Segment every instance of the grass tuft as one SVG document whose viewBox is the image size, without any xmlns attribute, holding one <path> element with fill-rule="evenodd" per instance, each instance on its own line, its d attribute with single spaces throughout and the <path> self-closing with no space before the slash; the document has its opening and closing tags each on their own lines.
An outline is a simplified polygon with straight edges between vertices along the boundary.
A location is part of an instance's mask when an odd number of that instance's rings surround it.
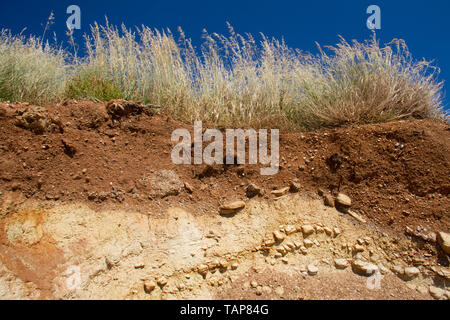
<svg viewBox="0 0 450 320">
<path fill-rule="evenodd" d="M 61 98 L 67 81 L 71 75 L 71 66 L 65 63 L 66 53 L 61 49 L 55 49 L 47 43 L 43 43 L 39 38 L 33 37 L 26 38 L 22 36 L 14 36 L 6 30 L 1 30 L 0 35 L 0 99 L 6 101 L 27 101 L 33 103 L 43 103 L 52 102 Z"/>
</svg>

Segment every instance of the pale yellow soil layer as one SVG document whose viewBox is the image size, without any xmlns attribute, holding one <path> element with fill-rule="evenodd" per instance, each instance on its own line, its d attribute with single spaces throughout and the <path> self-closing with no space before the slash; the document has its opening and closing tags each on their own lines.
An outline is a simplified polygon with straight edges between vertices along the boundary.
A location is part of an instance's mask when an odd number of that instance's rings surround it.
<svg viewBox="0 0 450 320">
<path fill-rule="evenodd" d="M 58 299 L 316 299 L 449 299 L 449 268 L 440 266 L 435 255 L 429 253 L 436 244 L 412 238 L 402 234 L 395 237 L 385 234 L 370 222 L 364 223 L 347 214 L 340 213 L 334 208 L 324 206 L 321 199 L 300 194 L 288 194 L 276 200 L 248 200 L 244 209 L 233 215 L 222 216 L 218 212 L 198 213 L 171 206 L 164 215 L 158 216 L 126 210 L 95 211 L 80 203 L 39 202 L 12 198 L 15 193 L 4 193 L 0 215 L 0 299 L 35 298 Z"/>
</svg>

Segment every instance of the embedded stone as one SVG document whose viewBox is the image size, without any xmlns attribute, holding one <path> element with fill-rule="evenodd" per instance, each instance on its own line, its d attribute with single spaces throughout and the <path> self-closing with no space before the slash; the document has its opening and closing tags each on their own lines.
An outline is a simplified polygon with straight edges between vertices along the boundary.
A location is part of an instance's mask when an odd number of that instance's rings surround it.
<svg viewBox="0 0 450 320">
<path fill-rule="evenodd" d="M 346 269 L 348 266 L 348 261 L 345 259 L 338 258 L 334 260 L 334 261 L 336 268 L 341 269 Z"/>
<path fill-rule="evenodd" d="M 243 201 L 237 201 L 229 203 L 228 203 L 219 207 L 220 212 L 222 215 L 226 215 L 233 214 L 240 210 L 242 210 L 245 206 L 245 202 Z"/>
<path fill-rule="evenodd" d="M 357 259 L 352 262 L 352 266 L 354 271 L 362 275 L 369 276 L 373 274 L 378 271 L 378 267 L 376 265 Z"/>
<path fill-rule="evenodd" d="M 286 231 L 284 232 L 288 235 L 293 234 L 291 233 L 295 233 L 296 229 L 295 227 L 291 225 L 287 225 L 284 230 Z"/>
<path fill-rule="evenodd" d="M 443 232 L 439 232 L 437 236 L 438 243 L 446 254 L 450 255 L 450 234 L 448 233 Z"/>
<path fill-rule="evenodd" d="M 305 240 L 304 241 L 304 246 L 307 248 L 309 248 L 313 246 L 313 242 L 311 240 L 307 239 Z"/>
<path fill-rule="evenodd" d="M 279 197 L 284 195 L 288 192 L 290 188 L 289 187 L 286 187 L 279 189 L 271 191 L 271 192 L 274 196 Z"/>
<path fill-rule="evenodd" d="M 335 200 L 338 205 L 346 207 L 350 207 L 352 202 L 351 203 L 351 199 L 346 195 L 342 193 L 339 193 L 336 198 Z"/>
<path fill-rule="evenodd" d="M 306 236 L 310 235 L 310 234 L 314 233 L 314 227 L 310 225 L 304 225 L 301 227 L 303 235 Z"/>
<path fill-rule="evenodd" d="M 313 275 L 312 276 L 317 274 L 318 273 L 318 269 L 317 266 L 316 266 L 312 264 L 310 264 L 309 266 L 308 264 L 307 270 L 309 275 Z"/>
<path fill-rule="evenodd" d="M 327 206 L 331 207 L 335 207 L 335 201 L 332 195 L 327 194 L 327 195 L 324 196 L 324 204 Z"/>
<path fill-rule="evenodd" d="M 414 267 L 408 267 L 404 269 L 404 275 L 409 279 L 413 279 L 417 277 L 420 273 L 420 270 L 418 268 Z"/>
<path fill-rule="evenodd" d="M 274 239 L 278 242 L 282 242 L 286 237 L 286 235 L 278 230 L 273 232 Z"/>
<path fill-rule="evenodd" d="M 290 190 L 289 188 L 290 192 L 296 193 L 294 192 L 299 192 L 299 191 L 301 187 L 299 183 L 294 181 L 291 181 L 290 186 Z"/>
<path fill-rule="evenodd" d="M 145 293 L 150 294 L 156 287 L 156 283 L 153 281 L 148 281 L 144 282 L 144 289 Z"/>
<path fill-rule="evenodd" d="M 444 290 L 443 290 L 439 288 L 434 286 L 430 286 L 429 288 L 429 292 L 430 294 L 433 298 L 438 300 L 442 299 L 442 298 L 444 294 Z"/>
</svg>

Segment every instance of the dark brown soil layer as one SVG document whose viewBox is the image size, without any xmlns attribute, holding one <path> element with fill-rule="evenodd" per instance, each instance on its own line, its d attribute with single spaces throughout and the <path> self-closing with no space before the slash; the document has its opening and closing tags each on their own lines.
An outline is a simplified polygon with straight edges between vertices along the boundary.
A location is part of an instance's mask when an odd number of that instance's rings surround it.
<svg viewBox="0 0 450 320">
<path fill-rule="evenodd" d="M 87 101 L 70 101 L 60 105 L 46 106 L 39 110 L 26 104 L 0 104 L 0 191 L 22 194 L 28 198 L 62 201 L 85 201 L 94 206 L 132 208 L 158 214 L 174 202 L 207 214 L 216 213 L 219 204 L 225 201 L 245 198 L 245 187 L 251 182 L 265 189 L 267 197 L 272 197 L 270 190 L 287 186 L 291 181 L 297 180 L 303 191 L 317 197 L 318 191 L 334 193 L 340 191 L 351 197 L 353 210 L 388 231 L 404 232 L 406 226 L 420 226 L 442 231 L 449 231 L 450 193 L 450 127 L 447 122 L 435 120 L 419 120 L 334 129 L 325 129 L 310 133 L 281 132 L 280 143 L 281 168 L 278 174 L 271 176 L 261 176 L 258 165 L 174 165 L 171 160 L 171 150 L 176 143 L 171 141 L 171 132 L 180 127 L 192 130 L 192 126 L 146 110 L 130 107 L 123 109 L 106 108 L 106 104 Z M 163 169 L 174 170 L 181 181 L 193 186 L 193 192 L 184 189 L 178 194 L 165 197 L 149 197 L 151 191 L 141 183 L 147 173 L 156 172 Z"/>
</svg>

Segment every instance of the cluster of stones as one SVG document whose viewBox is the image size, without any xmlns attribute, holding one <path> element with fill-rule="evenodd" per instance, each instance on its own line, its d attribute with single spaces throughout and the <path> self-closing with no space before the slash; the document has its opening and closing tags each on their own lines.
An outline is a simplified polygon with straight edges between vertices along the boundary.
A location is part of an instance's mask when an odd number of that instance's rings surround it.
<svg viewBox="0 0 450 320">
<path fill-rule="evenodd" d="M 197 266 L 196 271 L 205 278 L 208 272 L 214 272 L 219 269 L 222 273 L 229 269 L 234 270 L 238 269 L 238 265 L 237 261 L 230 262 L 224 259 L 216 259 L 207 263 Z"/>
<path fill-rule="evenodd" d="M 289 252 L 296 250 L 300 250 L 303 254 L 307 254 L 307 249 L 315 245 L 320 245 L 317 240 L 311 240 L 307 238 L 314 233 L 321 233 L 331 237 L 331 236 L 336 237 L 341 233 L 340 229 L 336 227 L 332 229 L 328 227 L 324 227 L 319 225 L 312 225 L 306 224 L 299 227 L 296 227 L 292 225 L 288 225 L 280 229 L 273 232 L 272 237 L 264 241 L 261 248 L 264 250 L 268 250 L 271 246 L 277 245 L 276 249 L 275 257 L 281 257 L 285 255 Z M 286 239 L 288 236 L 297 232 L 301 232 L 303 236 L 303 242 L 299 241 L 293 241 L 289 239 Z"/>
<path fill-rule="evenodd" d="M 321 234 L 331 238 L 336 238 L 343 232 L 337 227 L 331 228 L 318 224 L 305 224 L 300 226 L 288 225 L 282 226 L 263 241 L 261 246 L 254 248 L 253 252 L 262 251 L 272 251 L 274 258 L 279 258 L 283 263 L 288 264 L 287 254 L 297 250 L 304 255 L 308 255 L 308 249 L 314 246 L 320 246 L 318 239 L 312 240 L 310 236 L 314 234 Z M 338 250 L 331 250 L 335 256 L 334 267 L 341 270 L 346 269 L 350 266 L 354 273 L 364 276 L 370 276 L 379 272 L 385 274 L 390 271 L 381 264 L 376 265 L 370 257 L 370 262 L 364 260 L 362 253 L 367 252 L 367 248 L 371 243 L 372 239 L 368 237 L 356 239 L 355 243 L 343 243 L 342 248 L 351 258 L 338 257 Z M 190 270 L 200 274 L 205 280 L 209 272 L 213 273 L 219 270 L 223 273 L 228 270 L 234 270 L 238 268 L 237 260 L 229 261 L 222 258 L 203 263 Z M 445 233 L 425 233 L 407 228 L 406 233 L 412 236 L 421 238 L 425 241 L 439 244 L 444 252 L 449 254 L 449 235 Z M 351 199 L 344 194 L 340 193 L 336 196 L 323 194 L 325 205 L 342 209 L 351 214 Z M 391 271 L 404 281 L 410 281 L 419 277 L 421 272 L 416 266 L 397 266 L 390 267 Z M 245 201 L 235 201 L 223 205 L 219 207 L 220 214 L 225 216 L 234 214 L 245 208 Z M 289 187 L 273 190 L 269 193 L 276 197 L 281 197 L 289 192 L 297 192 L 300 187 L 297 183 L 292 183 Z M 168 282 L 163 278 L 159 278 L 154 281 L 145 281 L 144 286 L 145 292 L 150 293 L 158 286 L 162 288 Z M 265 194 L 264 190 L 251 183 L 246 189 L 247 198 Z M 448 292 L 437 287 L 430 286 L 428 291 L 436 299 L 448 298 Z M 315 262 L 303 268 L 304 272 L 312 276 L 318 274 L 319 268 Z M 253 281 L 250 286 L 256 289 L 256 294 L 260 295 L 264 292 L 264 288 Z M 299 232 L 302 236 L 302 240 L 293 240 L 290 236 Z M 365 220 L 353 213 L 353 217 L 362 222 Z M 191 192 L 193 188 L 185 184 L 186 189 Z M 224 283 L 220 280 L 216 282 L 219 286 Z M 268 258 L 273 265 L 276 260 Z M 215 285 L 215 281 L 211 280 L 211 285 Z M 372 257 L 373 250 L 368 250 Z"/>
<path fill-rule="evenodd" d="M 397 265 L 398 266 L 393 266 L 391 269 L 391 271 L 404 280 L 411 280 L 419 276 L 420 272 L 420 270 L 418 268 L 414 267 L 405 267 Z"/>
<path fill-rule="evenodd" d="M 265 251 L 270 250 L 273 246 L 275 251 L 274 256 L 276 258 L 281 258 L 282 262 L 287 264 L 289 260 L 285 257 L 289 252 L 293 252 L 297 250 L 303 255 L 307 255 L 307 250 L 315 245 L 316 246 L 320 246 L 320 242 L 316 239 L 312 240 L 308 237 L 314 234 L 321 234 L 335 238 L 341 234 L 341 230 L 337 227 L 331 228 L 318 225 L 305 224 L 298 227 L 291 225 L 284 226 L 278 230 L 274 231 L 270 237 L 264 241 L 259 249 Z M 316 264 L 313 263 L 308 265 L 305 271 L 312 276 L 318 274 L 318 268 Z M 303 237 L 303 241 L 289 239 L 289 236 L 296 233 L 301 233 Z M 344 264 L 338 262 L 339 265 Z"/>
<path fill-rule="evenodd" d="M 425 232 L 419 228 L 415 230 L 409 227 L 406 227 L 405 233 L 413 237 L 422 239 L 423 241 L 432 243 L 436 243 L 437 239 L 437 237 L 436 233 L 432 232 Z"/>
<path fill-rule="evenodd" d="M 323 234 L 335 238 L 341 234 L 341 230 L 337 227 L 331 228 L 318 225 L 305 224 L 299 227 L 288 225 L 281 228 L 273 232 L 272 236 L 264 241 L 261 247 L 262 250 L 269 250 L 273 247 L 275 252 L 274 257 L 279 258 L 285 263 L 289 263 L 285 256 L 289 253 L 298 250 L 305 255 L 307 254 L 307 249 L 320 244 L 317 240 L 312 240 L 309 236 L 316 234 Z M 364 276 L 370 276 L 378 272 L 385 274 L 390 271 L 381 264 L 378 265 L 374 263 L 366 261 L 361 255 L 373 241 L 370 237 L 357 238 L 354 244 L 348 243 L 343 243 L 342 247 L 352 258 L 335 257 L 334 262 L 335 269 L 343 270 L 350 266 L 356 274 Z M 392 267 L 392 272 L 398 275 L 402 280 L 407 281 L 413 280 L 420 275 L 420 270 L 416 267 L 410 265 L 405 267 Z M 315 275 L 319 272 L 316 264 L 309 264 L 305 271 L 310 275 Z M 289 236 L 299 231 L 303 236 L 303 241 L 291 240 Z M 369 254 L 373 254 L 373 250 L 368 250 Z M 332 253 L 338 255 L 336 251 Z"/>
<path fill-rule="evenodd" d="M 265 240 L 261 246 L 254 249 L 253 252 L 269 250 L 274 248 L 276 258 L 280 258 L 286 265 L 288 261 L 285 255 L 298 249 L 303 254 L 307 255 L 307 249 L 315 245 L 318 245 L 317 240 L 312 241 L 310 235 L 317 234 L 322 234 L 334 238 L 338 237 L 342 232 L 338 227 L 331 228 L 321 225 L 306 224 L 299 226 L 289 225 L 283 226 L 273 232 L 270 238 Z M 366 261 L 359 255 L 370 243 L 372 239 L 368 237 L 357 239 L 354 245 L 346 243 L 343 245 L 354 258 L 346 258 L 338 257 L 334 259 L 334 266 L 336 269 L 343 270 L 351 266 L 352 271 L 361 276 L 370 276 L 376 273 L 386 274 L 390 270 L 381 265 Z M 239 266 L 236 258 L 230 259 L 219 258 L 201 264 L 189 270 L 200 274 L 205 280 L 209 272 L 213 273 L 219 270 L 222 274 L 228 270 L 236 270 Z M 419 277 L 421 273 L 417 267 L 411 266 L 391 266 L 390 271 L 395 274 L 404 281 L 410 281 Z M 144 291 L 149 294 L 158 286 L 162 289 L 167 283 L 167 279 L 163 277 L 144 282 Z M 436 299 L 449 299 L 448 290 L 447 291 L 434 286 L 429 286 L 427 292 Z M 303 272 L 313 276 L 317 275 L 319 271 L 317 263 L 312 263 L 303 268 Z M 267 291 L 265 287 L 258 285 L 254 280 L 250 286 L 255 289 L 256 294 L 260 295 Z M 289 236 L 296 233 L 301 233 L 303 237 L 303 242 L 291 240 Z M 210 280 L 209 284 L 213 286 L 217 285 L 220 286 L 224 284 L 222 280 Z M 185 277 L 191 277 L 187 273 Z M 181 287 L 177 286 L 181 291 Z"/>
<path fill-rule="evenodd" d="M 239 265 L 236 260 L 230 261 L 225 260 L 227 259 L 217 259 L 201 264 L 195 267 L 190 270 L 184 270 L 185 276 L 187 280 L 191 278 L 190 272 L 196 272 L 202 276 L 205 280 L 208 273 L 209 272 L 213 273 L 219 270 L 222 273 L 228 270 L 236 270 Z M 167 285 L 168 281 L 166 277 L 158 277 L 153 280 L 145 280 L 143 284 L 144 292 L 148 294 L 152 293 L 156 289 L 154 288 L 160 287 L 161 289 Z M 177 283 L 177 289 L 181 291 L 186 288 L 183 283 Z M 211 279 L 210 284 L 215 286 L 216 282 L 212 280 Z M 223 281 L 219 280 L 217 283 L 219 286 L 223 284 Z"/>
<path fill-rule="evenodd" d="M 250 287 L 253 289 L 255 289 L 255 294 L 259 296 L 263 294 L 263 293 L 268 294 L 272 293 L 273 290 L 272 289 L 270 286 L 264 286 L 260 285 L 257 281 L 254 280 L 250 282 Z"/>
<path fill-rule="evenodd" d="M 167 285 L 168 281 L 166 278 L 167 277 L 159 277 L 154 280 L 148 280 L 144 281 L 144 291 L 149 294 L 158 286 L 161 288 L 162 288 Z"/>
<path fill-rule="evenodd" d="M 239 201 L 234 201 L 226 203 L 220 206 L 219 207 L 219 213 L 224 216 L 233 215 L 241 210 L 245 208 L 246 204 L 243 200 L 237 200 Z M 289 186 L 274 190 L 270 192 L 274 197 L 279 198 L 285 195 L 289 192 L 294 193 L 299 192 L 300 188 L 300 184 L 295 181 L 291 181 Z M 245 193 L 248 198 L 252 198 L 256 196 L 261 196 L 265 194 L 265 190 L 252 183 L 246 186 Z M 186 189 L 191 190 L 192 193 L 192 188 L 185 185 Z"/>
</svg>

